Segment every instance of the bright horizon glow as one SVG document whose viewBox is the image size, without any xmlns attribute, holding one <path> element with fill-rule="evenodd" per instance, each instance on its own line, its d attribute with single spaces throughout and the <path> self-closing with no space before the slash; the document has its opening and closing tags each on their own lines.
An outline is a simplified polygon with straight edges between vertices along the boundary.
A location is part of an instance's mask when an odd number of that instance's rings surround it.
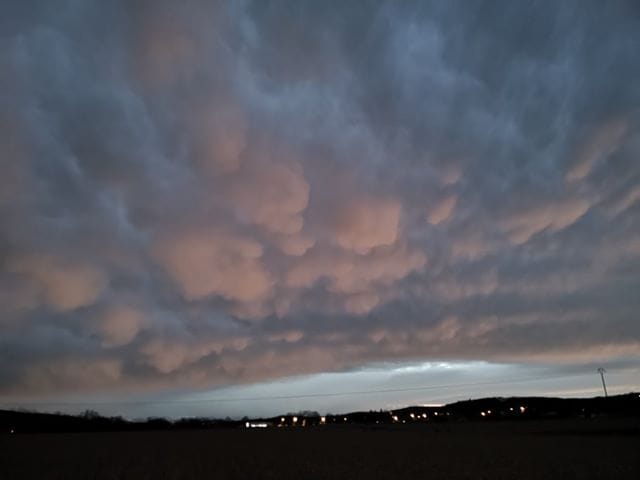
<svg viewBox="0 0 640 480">
<path fill-rule="evenodd" d="M 374 365 L 355 371 L 301 376 L 269 382 L 231 387 L 186 395 L 165 394 L 163 400 L 157 401 L 144 398 L 114 397 L 106 403 L 94 403 L 95 399 L 72 397 L 54 400 L 63 403 L 39 404 L 37 410 L 79 413 L 88 407 L 107 415 L 124 415 L 130 419 L 145 416 L 144 412 L 172 418 L 202 416 L 223 418 L 229 416 L 233 418 L 269 416 L 306 411 L 318 411 L 321 415 L 346 413 L 352 411 L 378 409 L 391 410 L 412 406 L 440 407 L 455 401 L 486 397 L 536 396 L 581 397 L 603 396 L 602 388 L 597 370 L 587 367 L 538 365 L 494 364 L 486 362 L 430 362 L 428 369 L 421 363 L 383 367 Z M 640 385 L 637 380 L 640 369 L 636 367 L 621 366 L 610 370 L 609 395 L 640 391 Z"/>
</svg>

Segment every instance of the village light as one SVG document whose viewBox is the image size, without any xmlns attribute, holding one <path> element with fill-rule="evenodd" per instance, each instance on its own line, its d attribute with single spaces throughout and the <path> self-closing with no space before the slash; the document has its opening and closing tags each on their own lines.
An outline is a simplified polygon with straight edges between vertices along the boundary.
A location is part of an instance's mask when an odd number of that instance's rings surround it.
<svg viewBox="0 0 640 480">
<path fill-rule="evenodd" d="M 322 416 L 320 419 L 320 422 L 323 424 L 327 423 L 326 422 L 326 417 Z"/>
<path fill-rule="evenodd" d="M 483 411 L 480 413 L 482 417 L 485 417 L 486 415 L 487 414 Z"/>
<path fill-rule="evenodd" d="M 295 415 L 292 419 L 293 423 L 297 423 L 298 419 L 297 415 L 296 417 Z"/>
<path fill-rule="evenodd" d="M 269 425 L 267 423 L 263 422 L 254 423 L 246 422 L 246 428 L 268 428 Z"/>
<path fill-rule="evenodd" d="M 522 406 L 520 406 L 520 412 L 523 413 L 526 411 L 526 407 Z"/>
</svg>

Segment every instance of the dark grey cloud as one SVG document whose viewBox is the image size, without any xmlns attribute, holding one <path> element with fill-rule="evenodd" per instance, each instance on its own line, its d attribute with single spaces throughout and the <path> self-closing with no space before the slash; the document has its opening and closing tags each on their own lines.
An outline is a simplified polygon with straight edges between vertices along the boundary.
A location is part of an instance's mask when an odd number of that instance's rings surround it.
<svg viewBox="0 0 640 480">
<path fill-rule="evenodd" d="M 634 2 L 537 2 L 524 5 L 507 2 L 324 3 L 312 2 L 69 2 L 9 2 L 0 21 L 0 169 L 0 302 L 0 392 L 13 395 L 203 388 L 355 368 L 372 362 L 432 359 L 575 363 L 637 358 L 640 344 L 637 320 L 640 255 L 640 82 L 640 17 Z"/>
</svg>

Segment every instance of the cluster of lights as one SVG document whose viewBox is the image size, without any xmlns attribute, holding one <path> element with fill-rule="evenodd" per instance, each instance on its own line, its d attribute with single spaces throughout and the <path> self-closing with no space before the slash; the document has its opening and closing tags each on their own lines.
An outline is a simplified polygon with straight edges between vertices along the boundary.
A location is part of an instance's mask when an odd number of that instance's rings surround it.
<svg viewBox="0 0 640 480">
<path fill-rule="evenodd" d="M 281 427 L 286 427 L 287 425 L 304 427 L 310 424 L 305 417 L 301 418 L 297 416 L 285 417 L 284 416 L 279 418 L 279 423 L 274 426 Z M 428 420 L 428 415 L 426 412 L 418 413 L 410 411 L 408 415 L 412 421 Z M 260 423 L 250 422 L 245 423 L 246 428 L 266 428 L 270 424 L 262 422 Z M 318 425 L 326 425 L 332 422 L 339 422 L 339 418 L 334 418 L 328 422 L 328 418 L 325 416 L 320 416 L 318 419 Z M 400 417 L 392 411 L 389 411 L 391 418 L 394 423 L 407 423 L 408 419 L 404 419 Z M 349 422 L 349 417 L 345 416 L 341 418 L 344 423 Z M 438 416 L 439 412 L 432 412 L 434 416 Z M 375 423 L 379 424 L 380 420 L 376 420 Z M 447 413 L 443 413 L 444 415 L 448 415 Z M 483 411 L 483 416 L 486 414 Z"/>
<path fill-rule="evenodd" d="M 314 424 L 304 417 L 293 416 L 288 418 L 291 426 L 296 426 L 305 427 L 309 425 L 313 425 Z M 280 417 L 279 422 L 277 425 L 279 427 L 286 427 L 288 422 L 287 421 L 287 417 Z M 327 417 L 322 415 L 319 419 L 319 425 L 327 425 Z M 345 419 L 346 422 L 346 416 Z"/>
<path fill-rule="evenodd" d="M 418 414 L 410 413 L 410 415 L 411 419 L 416 420 L 423 419 L 427 419 L 427 415 L 426 413 Z M 434 412 L 434 415 L 436 416 L 439 414 L 436 412 Z"/>
<path fill-rule="evenodd" d="M 414 421 L 425 420 L 429 419 L 428 418 L 427 412 L 423 413 L 418 413 L 410 412 L 409 415 L 410 419 Z M 406 420 L 400 420 L 400 418 L 392 412 L 388 412 L 391 414 L 391 418 L 394 422 L 398 422 L 402 421 L 402 423 L 406 423 Z M 436 416 L 438 416 L 438 412 L 436 412 L 432 413 Z M 375 422 L 378 423 L 380 422 Z"/>
<path fill-rule="evenodd" d="M 246 428 L 267 428 L 268 426 L 268 424 L 263 422 L 256 423 L 250 422 L 246 422 L 245 425 Z"/>
<path fill-rule="evenodd" d="M 485 411 L 481 411 L 480 414 L 483 417 L 487 417 L 485 416 L 491 415 L 492 411 L 490 410 Z M 527 408 L 524 406 L 520 406 L 519 409 L 520 413 L 524 414 L 525 413 Z M 515 410 L 513 409 L 515 408 L 511 407 L 508 409 L 512 412 Z"/>
</svg>

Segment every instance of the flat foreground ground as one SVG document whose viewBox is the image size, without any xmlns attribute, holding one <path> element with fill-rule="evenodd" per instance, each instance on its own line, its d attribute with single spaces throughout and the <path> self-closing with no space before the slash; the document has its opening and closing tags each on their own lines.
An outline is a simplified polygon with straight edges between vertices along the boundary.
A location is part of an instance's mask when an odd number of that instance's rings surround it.
<svg viewBox="0 0 640 480">
<path fill-rule="evenodd" d="M 303 430 L 288 429 L 248 430 L 216 430 L 204 431 L 3 435 L 0 439 L 0 478 L 9 480 L 32 479 L 44 480 L 53 479 L 214 479 L 456 479 L 460 478 L 483 479 L 588 479 L 640 479 L 640 433 L 638 420 L 595 420 L 479 424 L 475 423 L 388 427 L 327 427 Z"/>
</svg>

